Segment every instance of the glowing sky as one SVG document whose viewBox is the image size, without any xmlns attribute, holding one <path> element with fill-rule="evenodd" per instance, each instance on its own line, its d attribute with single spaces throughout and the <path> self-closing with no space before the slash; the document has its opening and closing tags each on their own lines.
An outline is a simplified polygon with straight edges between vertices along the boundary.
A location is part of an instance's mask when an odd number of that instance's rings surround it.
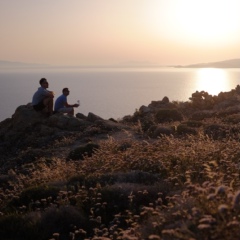
<svg viewBox="0 0 240 240">
<path fill-rule="evenodd" d="M 137 62 L 146 62 L 163 65 L 180 64 L 188 64 L 226 60 L 240 57 L 240 16 L 239 12 L 240 6 L 240 0 L 0 0 L 0 60 L 50 64 L 72 65 L 93 64 L 113 64 Z"/>
</svg>

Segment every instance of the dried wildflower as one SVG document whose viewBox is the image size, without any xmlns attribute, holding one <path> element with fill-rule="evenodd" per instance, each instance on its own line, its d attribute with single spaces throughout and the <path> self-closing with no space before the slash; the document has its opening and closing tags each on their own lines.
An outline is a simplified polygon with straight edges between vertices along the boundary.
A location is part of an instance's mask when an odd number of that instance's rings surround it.
<svg viewBox="0 0 240 240">
<path fill-rule="evenodd" d="M 207 224 L 199 224 L 198 227 L 198 229 L 202 230 L 211 228 L 211 225 Z"/>
<path fill-rule="evenodd" d="M 143 195 L 147 195 L 148 193 L 147 189 L 146 191 L 145 189 L 143 192 Z"/>
<path fill-rule="evenodd" d="M 203 188 L 204 187 L 208 187 L 210 183 L 210 181 L 206 181 L 202 183 Z"/>
<path fill-rule="evenodd" d="M 235 220 L 232 221 L 227 224 L 228 227 L 235 227 L 233 226 L 238 227 L 240 226 L 240 222 Z"/>
<path fill-rule="evenodd" d="M 227 213 L 229 209 L 228 205 L 224 204 L 222 204 L 218 206 L 218 212 L 223 214 Z"/>
<path fill-rule="evenodd" d="M 156 235 L 151 235 L 147 238 L 150 240 L 161 240 L 162 238 L 160 236 Z"/>
<path fill-rule="evenodd" d="M 163 202 L 162 198 L 158 198 L 156 201 L 157 204 L 161 205 Z"/>
<path fill-rule="evenodd" d="M 202 224 L 212 224 L 216 222 L 216 219 L 214 218 L 210 215 L 204 215 L 204 217 L 199 220 L 199 223 Z"/>
<path fill-rule="evenodd" d="M 56 240 L 58 240 L 60 235 L 59 233 L 53 233 L 53 238 Z"/>
<path fill-rule="evenodd" d="M 163 231 L 162 229 L 162 234 L 173 235 L 174 235 L 175 231 L 174 229 L 164 229 Z"/>
<path fill-rule="evenodd" d="M 208 201 L 209 200 L 213 200 L 216 196 L 216 194 L 214 193 L 210 194 L 207 196 Z"/>
</svg>

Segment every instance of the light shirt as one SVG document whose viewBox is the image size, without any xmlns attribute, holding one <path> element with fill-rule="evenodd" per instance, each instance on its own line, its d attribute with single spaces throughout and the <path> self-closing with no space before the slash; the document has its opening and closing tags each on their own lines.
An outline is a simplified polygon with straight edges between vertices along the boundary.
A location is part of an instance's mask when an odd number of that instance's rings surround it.
<svg viewBox="0 0 240 240">
<path fill-rule="evenodd" d="M 48 97 L 49 91 L 42 87 L 37 88 L 39 89 L 34 93 L 32 100 L 32 105 L 36 105 L 42 101 L 47 95 Z"/>
<path fill-rule="evenodd" d="M 58 111 L 59 109 L 64 108 L 66 103 L 67 103 L 67 97 L 66 96 L 62 94 L 62 95 L 57 98 L 55 102 L 54 111 Z"/>
</svg>

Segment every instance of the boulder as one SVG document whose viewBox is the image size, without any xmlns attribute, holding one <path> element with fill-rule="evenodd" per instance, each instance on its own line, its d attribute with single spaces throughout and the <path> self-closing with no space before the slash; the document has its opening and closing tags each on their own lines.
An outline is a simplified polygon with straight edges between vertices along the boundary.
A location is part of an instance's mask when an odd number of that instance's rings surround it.
<svg viewBox="0 0 240 240">
<path fill-rule="evenodd" d="M 76 118 L 80 119 L 85 120 L 87 119 L 87 115 L 86 117 L 85 115 L 81 113 L 77 113 L 76 116 Z"/>
<path fill-rule="evenodd" d="M 14 131 L 18 131 L 22 132 L 26 130 L 24 129 L 30 128 L 42 122 L 46 121 L 46 117 L 42 114 L 38 112 L 35 111 L 31 106 L 25 105 L 21 105 L 16 109 L 14 115 L 13 113 L 11 121 L 12 129 L 16 130 Z"/>
<path fill-rule="evenodd" d="M 49 116 L 48 124 L 53 127 L 56 127 L 63 130 L 75 131 L 79 131 L 85 128 L 90 125 L 91 125 L 91 123 L 85 120 L 66 115 L 61 113 L 56 113 L 58 114 L 55 114 L 50 117 Z"/>
<path fill-rule="evenodd" d="M 172 103 L 168 101 L 170 100 L 166 97 L 164 97 L 163 100 L 159 101 L 152 101 L 148 106 L 149 108 L 154 109 L 169 108 L 175 108 L 175 105 Z"/>
<path fill-rule="evenodd" d="M 111 121 L 112 120 L 97 120 L 93 123 L 98 127 L 99 127 L 103 130 L 108 131 L 119 131 L 119 130 L 127 128 L 126 126 L 120 123 Z"/>
<path fill-rule="evenodd" d="M 80 130 L 82 123 L 83 122 L 85 121 L 74 117 L 70 117 L 68 123 L 67 129 L 70 130 L 74 130 L 72 131 L 76 130 Z"/>
<path fill-rule="evenodd" d="M 139 109 L 140 114 L 146 114 L 151 112 L 151 108 L 149 107 L 145 107 L 147 106 L 142 105 Z"/>
<path fill-rule="evenodd" d="M 50 126 L 52 126 L 62 129 L 66 129 L 68 125 L 69 119 L 70 117 L 61 113 L 56 113 L 58 114 L 55 114 L 50 117 L 48 122 Z"/>
<path fill-rule="evenodd" d="M 89 112 L 89 113 L 86 120 L 91 122 L 95 122 L 97 120 L 104 120 L 102 118 L 98 116 L 93 113 Z"/>
<path fill-rule="evenodd" d="M 162 99 L 162 103 L 166 104 L 170 102 L 168 97 L 166 96 Z"/>
</svg>

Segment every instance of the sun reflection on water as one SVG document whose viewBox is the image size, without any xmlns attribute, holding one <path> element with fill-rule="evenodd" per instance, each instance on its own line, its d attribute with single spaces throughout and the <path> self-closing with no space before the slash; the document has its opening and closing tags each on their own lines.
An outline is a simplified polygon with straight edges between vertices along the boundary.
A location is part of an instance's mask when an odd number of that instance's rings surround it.
<svg viewBox="0 0 240 240">
<path fill-rule="evenodd" d="M 224 92 L 229 90 L 231 86 L 230 81 L 229 82 L 227 71 L 223 70 L 225 69 L 211 68 L 205 68 L 197 70 L 196 75 L 196 89 L 198 89 L 200 91 L 205 91 L 212 95 L 217 95 L 221 92 Z"/>
</svg>

